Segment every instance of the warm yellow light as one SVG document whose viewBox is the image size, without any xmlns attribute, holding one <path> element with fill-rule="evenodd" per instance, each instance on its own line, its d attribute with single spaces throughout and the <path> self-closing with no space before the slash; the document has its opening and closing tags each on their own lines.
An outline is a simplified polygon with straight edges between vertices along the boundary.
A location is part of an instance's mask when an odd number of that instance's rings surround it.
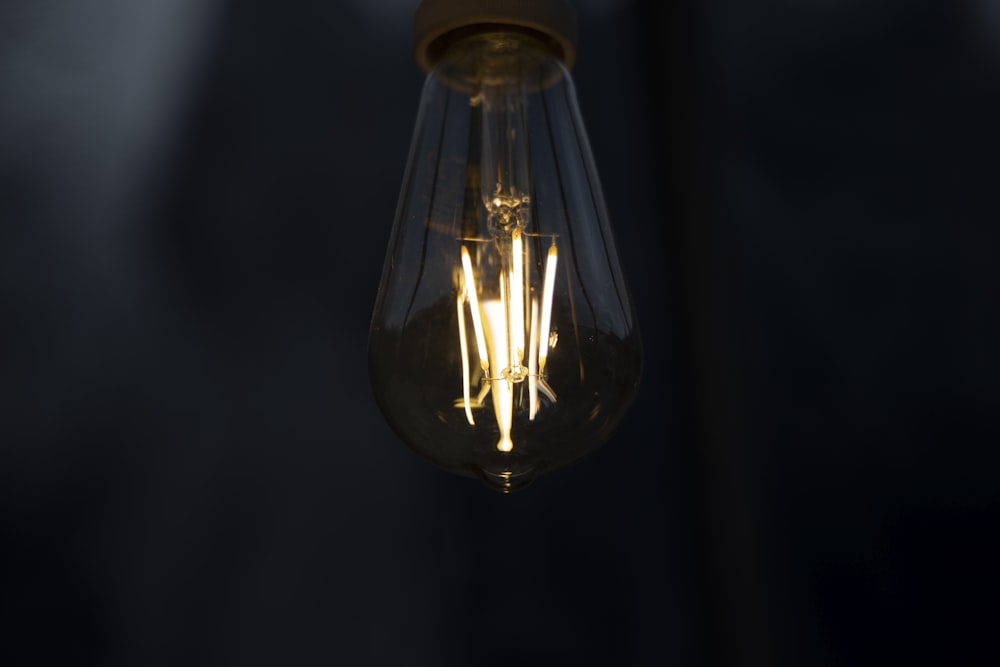
<svg viewBox="0 0 1000 667">
<path fill-rule="evenodd" d="M 539 352 L 538 347 L 539 341 L 538 304 L 537 299 L 531 299 L 531 305 L 528 376 L 529 386 L 529 420 L 534 421 L 538 408 L 538 387 L 539 373 L 538 362 Z"/>
<path fill-rule="evenodd" d="M 476 425 L 471 410 L 470 393 L 471 387 L 470 368 L 466 335 L 466 328 L 464 310 L 464 303 L 466 290 L 461 290 L 457 296 L 457 312 L 461 354 L 462 358 L 463 386 L 464 393 L 463 398 L 463 404 L 465 411 L 467 420 L 470 425 Z"/>
<path fill-rule="evenodd" d="M 465 291 L 468 297 L 470 305 L 481 366 L 484 372 L 488 372 L 489 368 L 487 351 L 483 333 L 483 329 L 476 291 L 476 284 L 473 272 L 469 250 L 463 245 L 461 249 L 461 256 L 465 280 Z"/>
<path fill-rule="evenodd" d="M 487 342 L 494 368 L 507 368 L 510 361 L 508 356 L 509 344 L 507 337 L 508 324 L 504 304 L 497 301 L 491 300 L 482 302 L 484 319 L 487 325 Z M 497 450 L 508 453 L 514 448 L 510 435 L 513 418 L 513 381 L 502 376 L 488 378 L 493 395 L 494 408 L 500 433 L 500 439 L 497 444 Z"/>
<path fill-rule="evenodd" d="M 544 371 L 549 345 L 553 293 L 556 274 L 557 256 L 557 246 L 553 243 L 548 250 L 544 277 L 543 300 L 542 305 L 539 344 L 539 373 Z"/>
<path fill-rule="evenodd" d="M 510 297 L 509 306 L 509 322 L 511 335 L 510 374 L 522 379 L 524 373 L 522 363 L 524 356 L 525 340 L 524 321 L 523 252 L 522 233 L 519 228 L 514 228 L 512 232 L 511 253 L 511 266 L 509 272 Z"/>
<path fill-rule="evenodd" d="M 524 488 L 541 473 L 570 464 L 608 441 L 635 394 L 642 366 L 641 344 L 568 70 L 546 31 L 559 35 L 561 21 L 522 24 L 496 23 L 492 8 L 484 25 L 481 7 L 497 5 L 491 0 L 424 0 L 420 7 L 462 4 L 461 28 L 438 35 L 434 10 L 426 10 L 420 33 L 436 46 L 426 82 L 369 337 L 369 372 L 376 402 L 396 433 L 417 452 L 448 470 L 481 478 L 489 487 L 505 492 Z M 541 5 L 563 6 L 564 0 L 537 0 L 531 3 L 499 3 L 516 13 Z"/>
<path fill-rule="evenodd" d="M 504 266 L 497 276 L 498 299 L 479 300 L 477 293 L 482 289 L 483 275 L 473 264 L 471 253 L 465 245 L 461 245 L 462 279 L 465 284 L 459 285 L 456 304 L 460 351 L 462 363 L 462 398 L 455 400 L 455 406 L 463 409 L 468 423 L 475 426 L 472 408 L 480 407 L 488 392 L 493 392 L 493 406 L 500 433 L 497 449 L 504 452 L 512 451 L 514 446 L 511 436 L 515 400 L 514 385 L 527 379 L 529 419 L 534 421 L 539 408 L 539 392 L 555 403 L 555 395 L 542 376 L 549 346 L 552 300 L 557 252 L 554 242 L 549 249 L 544 273 L 541 307 L 537 298 L 531 298 L 532 287 L 525 259 L 526 250 L 521 229 L 515 227 L 508 237 L 499 238 L 494 245 L 506 249 L 500 252 Z M 471 314 L 482 375 L 479 395 L 473 400 L 473 384 L 465 307 L 467 303 Z M 529 340 L 528 367 L 524 367 L 525 337 Z M 531 303 L 530 319 L 525 321 L 525 303 Z"/>
</svg>

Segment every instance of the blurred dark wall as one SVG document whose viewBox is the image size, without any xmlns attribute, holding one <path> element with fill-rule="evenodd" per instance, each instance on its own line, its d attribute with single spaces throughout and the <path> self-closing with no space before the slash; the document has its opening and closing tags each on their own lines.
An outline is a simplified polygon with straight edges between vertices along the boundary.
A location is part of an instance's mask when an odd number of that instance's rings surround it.
<svg viewBox="0 0 1000 667">
<path fill-rule="evenodd" d="M 581 49 L 574 75 L 639 313 L 647 356 L 642 392 L 616 438 L 595 456 L 508 498 L 419 462 L 387 429 L 370 396 L 364 359 L 367 330 L 423 78 L 410 57 L 409 20 L 416 1 L 279 3 L 179 0 L 74 3 L 8 0 L 0 13 L 0 664 L 201 664 L 496 665 L 502 664 L 773 665 L 959 662 L 993 648 L 1000 469 L 997 185 L 1000 148 L 1000 16 L 991 2 L 580 1 Z"/>
<path fill-rule="evenodd" d="M 662 83 L 655 95 L 667 159 L 661 173 L 671 198 L 669 240 L 676 264 L 669 277 L 679 332 L 678 373 L 684 443 L 694 448 L 695 512 L 702 528 L 702 656 L 723 664 L 833 664 L 974 662 L 995 653 L 989 629 L 996 626 L 998 483 L 1000 332 L 997 212 L 1000 93 L 1000 15 L 990 2 L 721 2 L 647 3 L 647 32 Z"/>
</svg>

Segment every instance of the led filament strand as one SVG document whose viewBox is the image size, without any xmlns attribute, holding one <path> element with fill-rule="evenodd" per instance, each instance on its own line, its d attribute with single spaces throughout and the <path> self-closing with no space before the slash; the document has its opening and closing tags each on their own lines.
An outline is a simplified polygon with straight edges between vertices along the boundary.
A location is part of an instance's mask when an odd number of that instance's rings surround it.
<svg viewBox="0 0 1000 667">
<path fill-rule="evenodd" d="M 497 239 L 496 245 L 502 248 L 503 268 L 498 277 L 499 299 L 480 299 L 483 276 L 477 277 L 468 246 L 463 243 L 461 250 L 464 283 L 458 291 L 457 315 L 462 365 L 463 396 L 455 405 L 464 409 L 468 424 L 476 425 L 472 409 L 481 407 L 487 394 L 492 392 L 493 406 L 500 433 L 497 449 L 503 452 L 512 451 L 514 444 L 511 438 L 515 405 L 515 384 L 528 380 L 528 418 L 533 421 L 539 410 L 539 393 L 555 403 L 555 394 L 545 381 L 543 373 L 550 346 L 551 314 L 558 252 L 554 240 L 548 251 L 543 275 L 541 305 L 532 294 L 531 276 L 527 269 L 531 263 L 525 261 L 526 247 L 523 230 L 515 226 L 508 237 Z M 474 399 L 466 315 L 466 305 L 469 311 L 482 374 L 481 387 Z M 526 337 L 529 342 L 527 369 L 524 365 Z M 525 317 L 526 304 L 530 304 L 529 317 Z"/>
</svg>

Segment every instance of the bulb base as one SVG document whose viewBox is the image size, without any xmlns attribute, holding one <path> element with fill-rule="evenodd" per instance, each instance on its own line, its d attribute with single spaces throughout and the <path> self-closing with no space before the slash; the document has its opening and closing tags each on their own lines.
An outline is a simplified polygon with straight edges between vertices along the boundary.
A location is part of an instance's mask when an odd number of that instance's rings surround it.
<svg viewBox="0 0 1000 667">
<path fill-rule="evenodd" d="M 577 18 L 568 0 L 423 0 L 417 9 L 414 24 L 414 45 L 416 62 L 426 72 L 430 71 L 451 43 L 474 33 L 507 30 L 526 32 L 542 37 L 567 68 L 571 68 L 575 58 L 577 35 Z"/>
</svg>

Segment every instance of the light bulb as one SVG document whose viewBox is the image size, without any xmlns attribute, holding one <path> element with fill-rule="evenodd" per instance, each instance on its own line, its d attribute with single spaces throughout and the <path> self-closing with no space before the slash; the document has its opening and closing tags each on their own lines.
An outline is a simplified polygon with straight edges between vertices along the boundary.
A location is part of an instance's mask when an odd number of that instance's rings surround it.
<svg viewBox="0 0 1000 667">
<path fill-rule="evenodd" d="M 633 310 L 566 63 L 572 56 L 572 16 L 565 2 L 446 2 L 425 0 L 417 15 L 418 59 L 429 67 L 370 332 L 369 373 L 377 403 L 394 431 L 418 453 L 452 472 L 477 477 L 502 492 L 522 488 L 542 472 L 568 464 L 593 451 L 609 438 L 637 391 L 641 369 L 641 348 Z M 458 5 L 448 21 L 427 18 Z M 479 5 L 499 5 L 486 12 Z"/>
</svg>

